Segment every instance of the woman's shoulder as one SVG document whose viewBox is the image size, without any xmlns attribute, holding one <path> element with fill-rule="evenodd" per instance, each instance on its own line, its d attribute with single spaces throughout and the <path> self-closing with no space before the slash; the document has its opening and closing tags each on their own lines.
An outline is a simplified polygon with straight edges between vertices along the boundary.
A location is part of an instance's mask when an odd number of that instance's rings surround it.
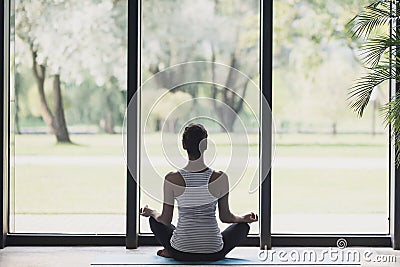
<svg viewBox="0 0 400 267">
<path fill-rule="evenodd" d="M 227 176 L 226 173 L 222 172 L 224 171 L 212 170 L 212 173 L 210 178 L 210 182 L 216 181 L 217 179 L 222 178 Z"/>
<path fill-rule="evenodd" d="M 179 185 L 184 186 L 185 184 L 184 180 L 182 176 L 179 172 L 180 171 L 171 171 L 165 176 L 165 180 L 172 183 L 176 185 Z"/>
</svg>

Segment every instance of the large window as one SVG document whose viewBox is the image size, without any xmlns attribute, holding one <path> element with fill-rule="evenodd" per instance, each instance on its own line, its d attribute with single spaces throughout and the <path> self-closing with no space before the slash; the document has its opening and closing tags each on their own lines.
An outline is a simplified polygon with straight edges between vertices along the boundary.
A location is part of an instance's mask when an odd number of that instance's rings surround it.
<svg viewBox="0 0 400 267">
<path fill-rule="evenodd" d="M 126 104 L 127 1 L 102 0 L 66 1 L 14 0 L 12 6 L 11 81 L 10 116 L 11 120 L 11 155 L 12 163 L 10 185 L 10 233 L 125 233 L 125 220 L 126 172 L 121 131 Z"/>
<path fill-rule="evenodd" d="M 142 86 L 140 91 L 141 101 L 141 118 L 140 187 L 141 191 L 140 200 L 141 205 L 147 204 L 159 210 L 162 202 L 162 187 L 164 176 L 169 172 L 185 166 L 187 156 L 182 148 L 181 141 L 184 126 L 192 122 L 203 123 L 209 132 L 209 142 L 205 157 L 206 162 L 214 169 L 227 172 L 230 182 L 230 204 L 233 212 L 240 214 L 252 211 L 259 212 L 258 169 L 259 142 L 258 127 L 260 93 L 259 84 L 260 1 L 256 0 L 197 1 L 185 0 L 174 1 L 142 0 L 141 20 L 141 71 Z M 148 220 L 141 218 L 140 232 L 144 233 L 149 232 Z M 251 233 L 259 233 L 258 223 L 253 223 L 251 227 Z"/>
<path fill-rule="evenodd" d="M 368 1 L 274 1 L 274 16 L 273 113 L 276 129 L 275 141 L 276 145 L 272 176 L 272 201 L 273 205 L 272 226 L 272 233 L 306 233 L 319 234 L 324 233 L 347 234 L 387 234 L 389 230 L 388 218 L 389 214 L 389 137 L 379 112 L 379 107 L 388 100 L 388 85 L 378 88 L 372 98 L 369 106 L 361 119 L 350 110 L 347 99 L 348 89 L 364 70 L 361 62 L 357 43 L 348 37 L 346 24 Z"/>
<path fill-rule="evenodd" d="M 264 221 L 252 224 L 247 244 L 255 244 L 260 233 L 262 246 L 274 242 L 292 245 L 293 240 L 322 238 L 325 245 L 339 235 L 354 234 L 358 239 L 363 233 L 387 245 L 394 230 L 389 228 L 389 207 L 393 215 L 399 207 L 389 204 L 389 191 L 396 197 L 395 187 L 389 188 L 389 181 L 396 185 L 395 177 L 389 177 L 389 135 L 378 109 L 389 99 L 387 83 L 376 89 L 362 119 L 350 110 L 347 93 L 353 82 L 365 72 L 359 51 L 359 42 L 349 37 L 346 23 L 370 1 L 364 0 L 267 0 L 144 0 L 138 1 L 116 0 L 10 0 L 10 95 L 9 100 L 10 163 L 9 187 L 3 190 L 9 193 L 9 243 L 19 244 L 44 236 L 30 234 L 58 234 L 79 244 L 80 240 L 111 240 L 112 244 L 120 244 L 125 240 L 128 247 L 136 247 L 138 240 L 146 244 L 157 243 L 150 233 L 148 220 L 138 215 L 138 207 L 147 205 L 158 210 L 162 209 L 164 176 L 169 172 L 184 167 L 187 157 L 181 143 L 183 129 L 188 123 L 196 122 L 204 124 L 209 134 L 205 160 L 210 167 L 227 173 L 230 181 L 230 205 L 233 212 L 240 215 L 255 210 Z M 127 100 L 132 98 L 133 109 L 127 112 Z M 58 241 L 42 239 L 44 244 Z M 369 238 L 355 243 L 366 244 Z M 176 209 L 173 220 L 175 224 L 178 213 Z M 272 115 L 268 104 L 273 103 Z M 272 177 L 268 176 L 270 164 Z"/>
</svg>

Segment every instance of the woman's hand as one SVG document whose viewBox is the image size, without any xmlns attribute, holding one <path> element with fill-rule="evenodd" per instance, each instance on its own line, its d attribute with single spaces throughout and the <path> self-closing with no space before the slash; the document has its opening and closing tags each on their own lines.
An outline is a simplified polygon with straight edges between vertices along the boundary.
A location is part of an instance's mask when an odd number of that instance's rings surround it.
<svg viewBox="0 0 400 267">
<path fill-rule="evenodd" d="M 243 222 L 248 223 L 250 223 L 258 221 L 258 215 L 252 212 L 248 214 L 242 216 L 243 220 Z"/>
<path fill-rule="evenodd" d="M 143 208 L 140 208 L 139 213 L 141 215 L 145 217 L 153 216 L 154 212 L 155 211 L 149 208 L 148 207 L 146 204 Z"/>
</svg>

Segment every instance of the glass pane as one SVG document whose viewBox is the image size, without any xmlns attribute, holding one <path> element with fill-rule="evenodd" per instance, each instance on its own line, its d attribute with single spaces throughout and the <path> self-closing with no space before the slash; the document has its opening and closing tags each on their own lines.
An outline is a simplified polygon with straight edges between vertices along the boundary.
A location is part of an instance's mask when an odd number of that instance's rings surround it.
<svg viewBox="0 0 400 267">
<path fill-rule="evenodd" d="M 384 85 L 376 90 L 363 117 L 359 118 L 349 107 L 346 94 L 353 83 L 365 70 L 362 65 L 355 41 L 348 37 L 346 23 L 357 14 L 368 1 L 329 0 L 325 1 L 295 1 L 283 0 L 274 2 L 274 24 L 273 113 L 276 129 L 275 142 L 276 146 L 272 177 L 272 196 L 273 206 L 272 229 L 273 233 L 345 233 L 353 234 L 366 233 L 388 233 L 389 184 L 388 171 L 388 133 L 379 114 L 379 107 L 388 100 L 388 86 Z"/>
<path fill-rule="evenodd" d="M 187 156 L 181 145 L 182 130 L 190 122 L 202 123 L 209 132 L 208 147 L 205 153 L 205 161 L 213 169 L 225 171 L 229 177 L 231 190 L 230 195 L 231 210 L 240 215 L 251 211 L 258 212 L 259 193 L 258 188 L 258 123 L 260 93 L 258 87 L 259 75 L 260 1 L 252 0 L 224 0 L 220 1 L 206 0 L 199 1 L 183 0 L 176 1 L 164 0 L 142 0 L 141 39 L 141 69 L 142 77 L 141 100 L 141 145 L 140 182 L 141 189 L 140 202 L 142 206 L 146 204 L 160 211 L 162 204 L 162 187 L 164 176 L 169 172 L 186 166 Z M 145 233 L 150 232 L 147 219 L 140 217 L 140 232 Z M 259 233 L 259 228 L 257 223 L 252 223 L 250 233 Z M 175 210 L 173 223 L 176 223 L 177 210 Z M 228 225 L 220 224 L 221 230 Z"/>
<path fill-rule="evenodd" d="M 15 19 L 15 41 L 12 61 L 15 68 L 13 78 L 15 82 L 12 115 L 12 130 L 15 149 L 12 155 L 12 162 L 15 162 L 11 184 L 11 232 L 26 233 L 125 233 L 125 210 L 126 172 L 121 131 L 126 105 L 126 97 L 127 1 L 97 0 L 72 1 L 62 0 L 47 1 L 33 0 L 29 1 L 14 0 L 13 14 Z"/>
</svg>

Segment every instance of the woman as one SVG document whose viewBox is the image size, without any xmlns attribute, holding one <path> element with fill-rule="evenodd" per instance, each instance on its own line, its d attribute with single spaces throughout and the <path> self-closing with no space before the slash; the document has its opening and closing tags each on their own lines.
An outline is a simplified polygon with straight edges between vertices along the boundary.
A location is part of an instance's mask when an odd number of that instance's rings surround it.
<svg viewBox="0 0 400 267">
<path fill-rule="evenodd" d="M 213 261 L 222 259 L 247 236 L 249 229 L 249 224 L 258 220 L 258 216 L 252 212 L 243 216 L 237 216 L 231 213 L 228 200 L 229 190 L 228 176 L 220 171 L 215 171 L 205 165 L 203 153 L 207 148 L 207 130 L 200 124 L 191 124 L 184 129 L 182 141 L 183 147 L 187 152 L 189 161 L 184 168 L 166 175 L 164 182 L 164 198 L 163 209 L 161 213 L 146 207 L 140 209 L 140 215 L 150 218 L 150 227 L 157 240 L 165 248 L 158 251 L 157 256 L 170 257 L 184 261 Z M 216 207 L 218 203 L 219 217 L 223 223 L 233 223 L 221 233 L 216 218 Z M 178 205 L 178 220 L 177 227 L 171 224 L 175 198 Z"/>
</svg>

